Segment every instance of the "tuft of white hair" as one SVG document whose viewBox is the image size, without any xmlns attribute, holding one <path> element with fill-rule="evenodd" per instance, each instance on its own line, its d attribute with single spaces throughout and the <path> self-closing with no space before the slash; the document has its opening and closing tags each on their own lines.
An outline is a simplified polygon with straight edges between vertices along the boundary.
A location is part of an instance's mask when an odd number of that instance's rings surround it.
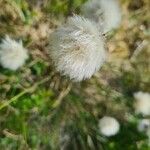
<svg viewBox="0 0 150 150">
<path fill-rule="evenodd" d="M 120 126 L 119 122 L 114 118 L 113 117 L 105 116 L 103 118 L 99 120 L 99 127 L 100 133 L 101 133 L 106 136 L 108 137 L 111 136 L 115 135 L 119 132 Z"/>
<path fill-rule="evenodd" d="M 150 115 L 150 93 L 145 93 L 140 91 L 140 92 L 135 93 L 134 96 L 135 100 L 135 104 L 134 106 L 135 108 L 135 112 L 138 113 L 142 114 L 143 115 Z"/>
<path fill-rule="evenodd" d="M 121 21 L 121 10 L 119 4 L 117 0 L 89 0 L 83 5 L 81 9 L 82 13 L 85 17 L 89 18 L 99 24 L 100 28 L 103 28 L 103 33 L 106 33 L 119 26 Z"/>
<path fill-rule="evenodd" d="M 140 120 L 137 127 L 138 131 L 143 132 L 147 132 L 150 128 L 150 119 L 144 119 Z"/>
<path fill-rule="evenodd" d="M 4 40 L 3 38 L 1 45 L 0 43 L 0 63 L 2 67 L 12 70 L 16 70 L 24 64 L 26 59 L 28 58 L 27 50 L 24 48 L 21 42 L 17 42 L 9 37 L 10 36 L 6 36 Z"/>
<path fill-rule="evenodd" d="M 56 67 L 57 71 L 61 72 L 64 76 L 65 75 L 69 76 L 71 80 L 72 79 L 76 81 L 80 81 L 89 78 L 97 71 L 98 71 L 104 62 L 106 57 L 106 54 L 104 46 L 103 38 L 101 34 L 98 30 L 97 25 L 93 22 L 83 17 L 78 16 L 74 16 L 74 17 L 69 18 L 67 23 L 64 25 L 60 27 L 50 35 L 49 44 L 49 52 L 52 59 Z"/>
</svg>

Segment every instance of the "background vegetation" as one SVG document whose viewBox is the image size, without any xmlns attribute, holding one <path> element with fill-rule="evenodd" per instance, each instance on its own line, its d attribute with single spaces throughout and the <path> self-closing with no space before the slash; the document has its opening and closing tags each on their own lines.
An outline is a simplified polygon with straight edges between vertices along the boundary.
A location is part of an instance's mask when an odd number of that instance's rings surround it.
<svg viewBox="0 0 150 150">
<path fill-rule="evenodd" d="M 150 9 L 150 0 L 120 0 L 123 16 L 122 23 L 119 29 L 107 35 L 106 38 L 107 43 L 106 46 L 109 53 L 109 59 L 102 69 L 89 80 L 79 83 L 73 83 L 66 78 L 61 76 L 55 71 L 47 54 L 47 40 L 50 33 L 59 25 L 66 20 L 66 18 L 74 13 L 80 13 L 80 6 L 87 0 L 0 0 L 0 40 L 7 34 L 16 39 L 23 39 L 24 44 L 29 50 L 30 58 L 25 66 L 15 72 L 10 71 L 6 69 L 0 68 L 0 150 L 53 150 L 57 149 L 72 150 L 135 150 L 148 150 L 148 139 L 146 135 L 137 131 L 137 122 L 142 116 L 135 115 L 133 107 L 134 100 L 133 95 L 135 91 L 143 91 L 150 92 L 150 63 L 149 59 L 150 55 L 148 40 L 150 31 L 148 30 L 150 17 L 148 13 Z M 99 119 L 105 115 L 109 115 L 118 119 L 121 125 L 121 131 L 116 136 L 109 138 L 104 137 L 99 133 L 97 124 Z"/>
</svg>

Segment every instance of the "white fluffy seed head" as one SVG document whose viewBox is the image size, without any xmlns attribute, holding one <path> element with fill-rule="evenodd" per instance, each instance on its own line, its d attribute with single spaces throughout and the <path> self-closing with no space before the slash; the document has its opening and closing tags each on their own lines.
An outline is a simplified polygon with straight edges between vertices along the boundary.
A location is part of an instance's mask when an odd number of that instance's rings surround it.
<svg viewBox="0 0 150 150">
<path fill-rule="evenodd" d="M 150 115 L 150 93 L 138 92 L 134 94 L 135 102 L 135 106 L 134 104 L 135 111 L 136 113 L 140 113 L 144 115 Z"/>
<path fill-rule="evenodd" d="M 52 59 L 55 64 L 57 71 L 58 71 L 68 76 L 72 79 L 76 81 L 80 81 L 89 78 L 101 67 L 105 60 L 106 54 L 104 47 L 104 44 L 103 39 L 100 32 L 98 31 L 97 26 L 94 22 L 92 22 L 89 20 L 79 16 L 76 16 L 69 18 L 67 23 L 63 26 L 60 27 L 54 32 L 50 35 L 49 45 L 49 49 L 50 55 Z"/>
<path fill-rule="evenodd" d="M 102 13 L 103 13 L 100 5 L 100 1 L 98 0 L 90 0 L 88 1 L 84 4 L 83 5 L 81 8 L 81 11 L 82 13 L 85 17 L 90 19 L 94 21 L 100 25 L 102 28 L 103 22 L 102 17 Z"/>
<path fill-rule="evenodd" d="M 109 137 L 110 136 L 116 135 L 118 132 L 120 128 L 120 124 L 119 123 L 115 118 L 107 116 L 103 117 L 103 118 L 99 120 L 99 127 L 100 133 L 102 133 L 104 135 Z"/>
<path fill-rule="evenodd" d="M 21 42 L 17 42 L 14 40 L 13 40 L 8 36 L 6 36 L 4 40 L 3 38 L 1 45 L 0 43 L 0 63 L 2 67 L 12 70 L 16 70 L 24 64 L 26 59 L 28 58 L 27 50 L 24 48 Z"/>
<path fill-rule="evenodd" d="M 119 4 L 117 0 L 90 0 L 86 2 L 81 9 L 82 13 L 85 17 L 90 18 L 92 20 L 93 20 L 99 24 L 100 28 L 104 27 L 103 28 L 103 33 L 106 33 L 119 26 L 121 21 L 121 10 Z"/>
<path fill-rule="evenodd" d="M 140 120 L 137 127 L 138 131 L 143 132 L 145 131 L 146 133 L 150 128 L 150 119 L 143 119 L 141 120 Z"/>
</svg>

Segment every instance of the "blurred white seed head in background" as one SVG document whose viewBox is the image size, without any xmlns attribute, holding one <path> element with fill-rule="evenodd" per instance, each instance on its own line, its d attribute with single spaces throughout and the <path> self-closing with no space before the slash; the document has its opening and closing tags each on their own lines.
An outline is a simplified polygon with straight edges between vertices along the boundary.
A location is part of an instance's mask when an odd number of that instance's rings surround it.
<svg viewBox="0 0 150 150">
<path fill-rule="evenodd" d="M 121 21 L 121 10 L 119 4 L 117 0 L 89 0 L 82 6 L 81 10 L 83 15 L 88 18 L 98 23 L 99 27 L 99 28 L 103 28 L 103 33 L 106 33 L 119 26 Z"/>
<path fill-rule="evenodd" d="M 60 27 L 50 35 L 49 44 L 49 52 L 52 59 L 56 67 L 57 71 L 61 72 L 64 76 L 65 75 L 69 76 L 71 80 L 72 79 L 76 81 L 80 81 L 89 78 L 97 71 L 98 71 L 104 62 L 106 57 L 106 51 L 105 53 L 103 38 L 101 34 L 98 30 L 97 25 L 89 20 L 79 16 L 75 16 L 70 18 L 69 18 L 67 23 L 64 25 Z"/>
<path fill-rule="evenodd" d="M 85 17 L 90 19 L 96 22 L 97 24 L 98 22 L 98 26 L 102 27 L 103 23 L 102 16 L 102 10 L 100 5 L 100 1 L 98 0 L 89 0 L 84 4 L 83 5 L 81 8 L 81 11 L 84 16 Z"/>
<path fill-rule="evenodd" d="M 144 119 L 140 120 L 137 127 L 138 131 L 143 132 L 147 132 L 150 128 L 150 119 Z"/>
<path fill-rule="evenodd" d="M 6 36 L 5 39 L 4 38 L 0 44 L 0 65 L 5 68 L 12 70 L 16 70 L 24 64 L 26 59 L 28 58 L 27 50 L 23 47 L 22 42 L 18 42 L 12 39 L 8 36 Z"/>
<path fill-rule="evenodd" d="M 116 135 L 119 131 L 120 128 L 120 124 L 119 123 L 115 118 L 107 116 L 104 116 L 103 118 L 99 120 L 99 129 L 102 134 L 109 137 L 110 136 Z"/>
<path fill-rule="evenodd" d="M 137 113 L 141 113 L 143 115 L 150 115 L 150 93 L 146 93 L 139 91 L 141 92 L 138 92 L 134 94 L 135 102 L 134 106 L 136 114 Z"/>
</svg>

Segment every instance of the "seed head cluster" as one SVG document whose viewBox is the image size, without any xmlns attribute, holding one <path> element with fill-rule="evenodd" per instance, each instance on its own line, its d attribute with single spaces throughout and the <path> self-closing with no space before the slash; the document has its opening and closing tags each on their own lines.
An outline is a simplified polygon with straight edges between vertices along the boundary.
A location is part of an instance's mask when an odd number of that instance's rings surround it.
<svg viewBox="0 0 150 150">
<path fill-rule="evenodd" d="M 94 21 L 99 24 L 99 29 L 105 33 L 106 33 L 119 26 L 121 21 L 121 10 L 119 4 L 117 0 L 89 0 L 83 5 L 81 11 L 82 9 L 82 14 L 86 17 Z"/>
<path fill-rule="evenodd" d="M 23 47 L 22 42 L 18 42 L 12 39 L 8 36 L 6 36 L 2 41 L 2 43 L 0 45 L 0 65 L 5 68 L 12 70 L 16 70 L 23 65 L 24 65 L 25 61 L 28 57 L 27 50 Z"/>
<path fill-rule="evenodd" d="M 72 79 L 76 81 L 80 81 L 89 78 L 101 67 L 105 60 L 106 56 L 106 52 L 104 46 L 103 38 L 101 34 L 98 30 L 97 25 L 93 22 L 80 16 L 75 16 L 70 18 L 69 18 L 67 23 L 64 25 L 60 27 L 50 35 L 49 44 L 49 52 L 52 59 L 56 67 L 57 71 L 61 72 L 63 74 L 69 76 L 71 80 Z"/>
<path fill-rule="evenodd" d="M 114 118 L 109 116 L 105 116 L 99 120 L 99 129 L 102 135 L 103 134 L 104 136 L 108 136 L 107 137 L 115 135 L 119 132 L 120 126 L 119 122 Z"/>
</svg>

